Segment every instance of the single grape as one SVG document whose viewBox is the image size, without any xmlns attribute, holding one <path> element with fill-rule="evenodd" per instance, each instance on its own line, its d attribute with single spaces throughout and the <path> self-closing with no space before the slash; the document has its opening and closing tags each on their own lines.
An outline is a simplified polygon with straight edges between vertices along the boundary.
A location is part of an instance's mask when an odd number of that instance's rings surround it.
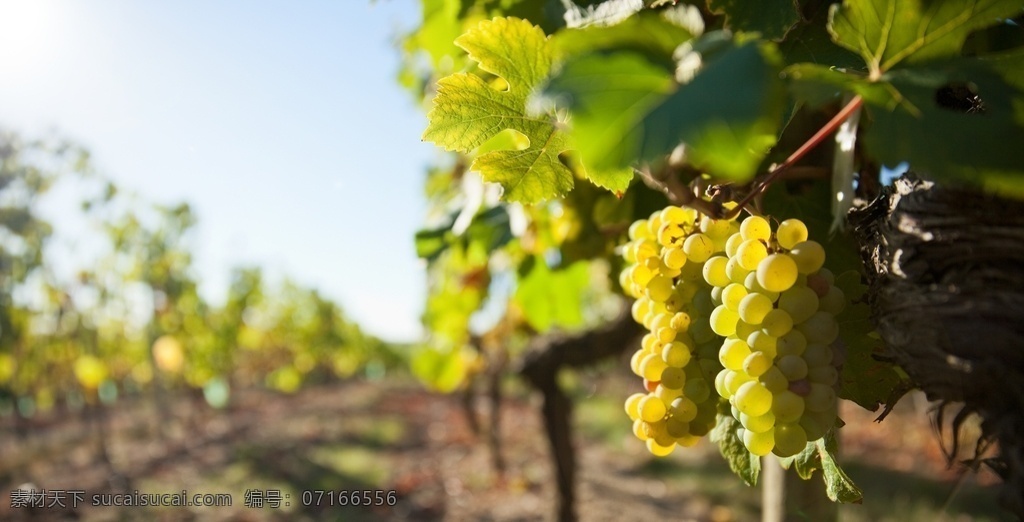
<svg viewBox="0 0 1024 522">
<path fill-rule="evenodd" d="M 761 324 L 764 318 L 769 312 L 773 310 L 773 302 L 766 296 L 759 293 L 750 293 L 741 300 L 738 309 L 739 317 L 745 322 L 752 325 L 757 325 Z"/>
<path fill-rule="evenodd" d="M 772 359 L 763 352 L 759 351 L 756 351 L 747 356 L 742 363 L 742 368 L 745 373 L 752 377 L 756 378 L 764 374 L 768 369 L 772 367 Z"/>
<path fill-rule="evenodd" d="M 663 419 L 667 412 L 667 408 L 664 402 L 659 398 L 652 395 L 648 395 L 641 399 L 638 406 L 640 418 L 649 423 L 657 422 Z"/>
<path fill-rule="evenodd" d="M 737 250 L 735 257 L 738 261 L 739 266 L 748 271 L 756 270 L 760 262 L 768 256 L 767 248 L 760 240 L 749 239 L 741 243 Z"/>
<path fill-rule="evenodd" d="M 631 240 L 638 240 L 647 239 L 651 236 L 648 231 L 647 222 L 645 219 L 640 219 L 631 224 L 628 231 L 628 235 Z"/>
<path fill-rule="evenodd" d="M 760 285 L 767 290 L 774 292 L 784 292 L 792 287 L 796 281 L 798 273 L 797 266 L 793 258 L 785 254 L 773 254 L 766 257 L 760 261 L 756 268 L 757 280 Z"/>
<path fill-rule="evenodd" d="M 670 455 L 674 449 L 675 444 L 667 446 L 663 446 L 659 444 L 653 439 L 650 438 L 646 440 L 646 445 L 649 452 L 653 455 L 659 457 L 664 457 Z"/>
<path fill-rule="evenodd" d="M 635 421 L 635 420 L 640 418 L 639 407 L 640 400 L 644 398 L 646 395 L 642 393 L 635 393 L 628 397 L 625 403 L 625 411 L 630 419 Z"/>
<path fill-rule="evenodd" d="M 798 330 L 791 330 L 778 339 L 777 346 L 777 353 L 779 356 L 790 355 L 801 355 L 805 350 L 807 345 L 807 341 L 804 335 Z"/>
<path fill-rule="evenodd" d="M 828 346 L 820 344 L 809 344 L 802 356 L 807 363 L 808 367 L 818 367 L 830 364 L 832 362 L 833 354 L 832 349 Z"/>
<path fill-rule="evenodd" d="M 822 412 L 835 407 L 836 401 L 836 395 L 832 386 L 812 382 L 810 385 L 810 392 L 805 399 L 807 409 L 818 412 Z"/>
<path fill-rule="evenodd" d="M 688 330 L 692 320 L 688 313 L 682 312 L 677 312 L 672 317 L 670 323 L 670 327 L 678 332 L 685 332 Z"/>
<path fill-rule="evenodd" d="M 646 354 L 642 359 L 639 366 L 641 372 L 641 376 L 646 379 L 652 381 L 660 381 L 662 373 L 666 368 L 667 366 L 659 354 Z"/>
<path fill-rule="evenodd" d="M 633 373 L 639 377 L 642 377 L 642 373 L 641 371 L 640 364 L 644 356 L 648 354 L 645 350 L 641 349 L 636 351 L 632 356 L 630 362 L 630 367 Z"/>
<path fill-rule="evenodd" d="M 692 379 L 688 379 L 683 389 L 683 394 L 688 398 L 696 403 L 705 402 L 710 396 L 710 388 L 706 380 L 702 378 L 694 378 Z"/>
<path fill-rule="evenodd" d="M 756 381 L 749 381 L 740 386 L 735 395 L 735 402 L 736 406 L 740 411 L 749 415 L 756 416 L 762 415 L 770 410 L 772 405 L 772 394 L 760 383 Z"/>
<path fill-rule="evenodd" d="M 681 247 L 673 247 L 669 248 L 666 248 L 662 254 L 661 261 L 667 268 L 675 270 L 681 269 L 685 265 L 687 258 Z"/>
<path fill-rule="evenodd" d="M 791 317 L 785 310 L 773 308 L 765 315 L 760 324 L 763 332 L 773 337 L 780 338 L 790 332 L 793 326 L 793 322 Z"/>
<path fill-rule="evenodd" d="M 726 255 L 730 258 L 734 257 L 740 245 L 745 240 L 741 234 L 732 234 L 728 239 L 726 243 L 725 250 Z"/>
<path fill-rule="evenodd" d="M 755 433 L 762 433 L 770 430 L 773 428 L 776 421 L 774 414 L 770 411 L 760 416 L 751 416 L 741 412 L 739 420 L 745 429 Z"/>
<path fill-rule="evenodd" d="M 785 249 L 791 249 L 797 244 L 807 240 L 809 236 L 806 226 L 803 222 L 797 219 L 787 219 L 779 224 L 776 234 L 776 238 L 780 246 Z"/>
<path fill-rule="evenodd" d="M 774 447 L 774 430 L 770 429 L 760 433 L 756 433 L 749 430 L 743 429 L 741 436 L 744 445 L 751 454 L 758 456 L 764 456 L 771 452 Z"/>
<path fill-rule="evenodd" d="M 794 287 L 781 293 L 778 303 L 778 308 L 784 310 L 789 313 L 794 323 L 797 324 L 804 322 L 817 312 L 819 303 L 818 298 L 814 291 L 806 287 Z"/>
<path fill-rule="evenodd" d="M 724 368 L 738 371 L 742 369 L 745 359 L 751 355 L 751 351 L 746 342 L 736 339 L 727 339 L 723 344 L 719 353 L 719 360 Z"/>
<path fill-rule="evenodd" d="M 839 334 L 839 327 L 833 315 L 827 312 L 820 311 L 815 313 L 804 322 L 797 327 L 805 336 L 810 343 L 829 344 L 835 341 Z"/>
<path fill-rule="evenodd" d="M 712 239 L 706 235 L 698 233 L 688 236 L 683 243 L 683 249 L 689 261 L 696 263 L 704 263 L 714 252 Z"/>
<path fill-rule="evenodd" d="M 723 398 L 729 398 L 736 394 L 740 387 L 747 382 L 751 382 L 751 378 L 741 371 L 727 370 L 728 372 L 725 378 L 724 385 L 728 393 L 726 395 L 722 395 Z"/>
<path fill-rule="evenodd" d="M 655 396 L 662 400 L 663 403 L 670 404 L 675 399 L 682 395 L 682 390 L 679 388 L 669 388 L 663 385 L 663 383 L 659 383 L 653 392 Z"/>
<path fill-rule="evenodd" d="M 794 245 L 790 251 L 790 255 L 797 266 L 800 273 L 805 274 L 810 274 L 819 270 L 822 266 L 825 260 L 825 250 L 817 241 L 809 240 Z"/>
<path fill-rule="evenodd" d="M 696 403 L 684 396 L 682 396 L 673 400 L 669 410 L 674 418 L 677 418 L 686 422 L 691 422 L 696 418 L 698 410 Z"/>
<path fill-rule="evenodd" d="M 680 390 L 685 383 L 685 374 L 681 367 L 673 367 L 669 366 L 662 372 L 661 379 L 661 385 L 668 389 L 675 390 Z"/>
<path fill-rule="evenodd" d="M 748 344 L 753 351 L 757 351 L 765 353 L 770 358 L 774 359 L 777 355 L 777 339 L 764 333 L 762 330 L 756 330 L 749 335 L 747 339 Z"/>
<path fill-rule="evenodd" d="M 724 305 L 715 308 L 710 315 L 710 322 L 712 330 L 717 334 L 721 336 L 726 337 L 735 333 L 736 325 L 739 318 L 737 313 L 729 309 Z"/>
<path fill-rule="evenodd" d="M 684 343 L 678 342 L 673 342 L 666 345 L 661 353 L 662 359 L 668 367 L 681 368 L 685 367 L 691 361 L 691 353 L 689 348 Z"/>
<path fill-rule="evenodd" d="M 775 446 L 772 452 L 781 457 L 789 457 L 801 452 L 807 445 L 808 439 L 804 429 L 797 424 L 777 424 L 774 431 L 774 436 Z"/>
<path fill-rule="evenodd" d="M 805 407 L 805 402 L 803 398 L 790 391 L 786 390 L 778 394 L 774 395 L 771 410 L 774 415 L 777 422 L 782 423 L 794 423 L 803 415 Z"/>
<path fill-rule="evenodd" d="M 722 298 L 722 304 L 728 309 L 738 313 L 740 304 L 744 298 L 749 294 L 743 284 L 732 283 L 723 289 Z"/>
<path fill-rule="evenodd" d="M 775 395 L 787 390 L 789 388 L 790 384 L 788 380 L 776 366 L 773 366 L 757 379 L 774 395 Z"/>
<path fill-rule="evenodd" d="M 790 381 L 795 381 L 807 377 L 808 373 L 808 365 L 802 357 L 794 355 L 787 355 L 780 358 L 776 363 L 783 375 Z"/>
<path fill-rule="evenodd" d="M 740 226 L 740 232 L 744 239 L 748 240 L 752 239 L 757 240 L 768 241 L 771 234 L 771 228 L 769 222 L 763 217 L 752 215 L 743 220 Z"/>
<path fill-rule="evenodd" d="M 830 286 L 828 292 L 824 297 L 820 299 L 819 305 L 821 311 L 829 313 L 835 316 L 839 314 L 844 310 L 846 302 L 846 297 L 842 290 L 834 286 Z"/>
<path fill-rule="evenodd" d="M 646 424 L 643 420 L 639 418 L 635 420 L 634 419 L 632 428 L 633 434 L 640 440 L 645 442 L 648 438 L 647 431 L 645 425 Z"/>
<path fill-rule="evenodd" d="M 708 259 L 704 264 L 702 272 L 704 280 L 710 285 L 718 287 L 726 287 L 730 282 L 726 270 L 728 259 L 723 256 L 715 256 Z"/>
<path fill-rule="evenodd" d="M 689 435 L 690 431 L 689 422 L 684 421 L 677 417 L 669 417 L 665 422 L 667 434 L 676 439 Z"/>
<path fill-rule="evenodd" d="M 657 239 L 660 244 L 666 247 L 672 246 L 678 244 L 686 234 L 681 227 L 674 223 L 664 222 L 659 229 Z"/>
<path fill-rule="evenodd" d="M 811 368 L 808 373 L 808 380 L 813 383 L 818 383 L 833 386 L 838 380 L 838 372 L 834 366 L 828 365 Z"/>
</svg>

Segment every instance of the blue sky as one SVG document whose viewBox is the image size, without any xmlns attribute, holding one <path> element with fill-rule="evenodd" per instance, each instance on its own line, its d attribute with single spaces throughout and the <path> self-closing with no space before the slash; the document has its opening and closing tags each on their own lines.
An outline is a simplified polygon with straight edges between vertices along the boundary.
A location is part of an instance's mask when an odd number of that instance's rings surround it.
<svg viewBox="0 0 1024 522">
<path fill-rule="evenodd" d="M 438 152 L 419 140 L 426 119 L 395 81 L 399 55 L 392 42 L 402 29 L 415 25 L 420 6 L 411 0 L 271 1 L 0 0 L 0 125 L 32 137 L 55 131 L 89 148 L 100 171 L 144 199 L 162 203 L 189 201 L 197 212 L 196 259 L 203 294 L 215 301 L 222 298 L 232 266 L 259 264 L 278 277 L 285 274 L 338 300 L 350 315 L 373 333 L 392 340 L 412 340 L 420 334 L 419 317 L 424 297 L 424 268 L 415 256 L 411 237 L 426 212 L 421 195 L 424 168 Z M 87 257 L 91 240 L 79 237 L 72 197 L 56 193 L 42 208 L 62 234 L 54 251 L 67 266 Z"/>
</svg>

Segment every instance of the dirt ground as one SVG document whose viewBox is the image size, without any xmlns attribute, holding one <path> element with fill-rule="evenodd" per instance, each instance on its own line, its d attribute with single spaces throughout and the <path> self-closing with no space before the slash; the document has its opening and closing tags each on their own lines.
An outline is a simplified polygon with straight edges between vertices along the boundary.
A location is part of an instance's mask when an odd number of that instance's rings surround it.
<svg viewBox="0 0 1024 522">
<path fill-rule="evenodd" d="M 303 520 L 520 521 L 553 520 L 555 500 L 553 471 L 534 396 L 512 392 L 501 413 L 505 473 L 496 473 L 483 438 L 473 433 L 458 398 L 425 392 L 414 383 L 354 381 L 310 388 L 289 396 L 256 389 L 237 394 L 228 410 L 211 410 L 199 397 L 177 396 L 167 410 L 158 411 L 148 399 L 121 400 L 102 424 L 82 411 L 35 417 L 19 435 L 10 417 L 0 419 L 0 520 L 217 520 L 250 521 Z M 579 460 L 578 514 L 582 521 L 669 520 L 758 520 L 760 493 L 733 476 L 709 443 L 661 460 L 649 457 L 628 432 L 628 423 L 617 407 L 620 391 L 598 386 L 577 400 L 576 417 Z M 841 520 L 1010 520 L 994 506 L 993 476 L 949 469 L 919 401 L 910 400 L 882 424 L 872 423 L 873 413 L 845 408 L 843 459 L 847 471 L 865 491 L 865 505 L 842 508 Z M 90 505 L 94 494 L 136 490 L 143 493 L 231 494 L 231 506 L 105 507 Z M 84 501 L 78 509 L 13 507 L 12 491 L 23 486 L 50 491 L 84 491 Z M 391 491 L 396 504 L 371 507 L 340 506 L 336 494 L 342 492 L 381 492 L 382 499 Z M 267 498 L 263 508 L 245 506 L 247 489 Z M 271 508 L 268 495 L 280 491 L 281 506 Z"/>
</svg>

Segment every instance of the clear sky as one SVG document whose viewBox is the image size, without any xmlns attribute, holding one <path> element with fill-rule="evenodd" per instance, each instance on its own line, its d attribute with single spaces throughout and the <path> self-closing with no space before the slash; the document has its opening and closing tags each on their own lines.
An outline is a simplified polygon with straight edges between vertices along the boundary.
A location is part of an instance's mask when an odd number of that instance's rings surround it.
<svg viewBox="0 0 1024 522">
<path fill-rule="evenodd" d="M 0 126 L 34 137 L 53 130 L 89 148 L 100 171 L 144 199 L 169 204 L 187 200 L 197 212 L 196 259 L 203 294 L 216 302 L 223 298 L 232 266 L 259 264 L 278 277 L 284 273 L 337 299 L 349 314 L 371 332 L 390 340 L 412 340 L 420 334 L 419 317 L 424 297 L 424 268 L 414 255 L 412 236 L 425 213 L 421 195 L 424 168 L 437 152 L 419 139 L 426 118 L 394 80 L 400 55 L 392 42 L 402 29 L 416 24 L 420 3 L 409 0 L 260 1 L 0 0 Z M 72 200 L 55 197 L 43 209 L 59 230 L 74 230 Z M 61 237 L 68 263 L 83 239 Z"/>
</svg>

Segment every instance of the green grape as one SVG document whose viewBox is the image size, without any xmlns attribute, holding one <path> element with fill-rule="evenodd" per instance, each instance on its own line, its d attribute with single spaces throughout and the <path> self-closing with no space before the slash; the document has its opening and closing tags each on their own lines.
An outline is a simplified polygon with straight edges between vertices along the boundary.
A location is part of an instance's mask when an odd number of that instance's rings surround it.
<svg viewBox="0 0 1024 522">
<path fill-rule="evenodd" d="M 751 378 L 741 371 L 727 370 L 729 372 L 726 376 L 724 382 L 724 386 L 728 393 L 726 395 L 722 395 L 723 398 L 729 398 L 736 394 L 740 387 L 747 382 L 751 382 Z"/>
<path fill-rule="evenodd" d="M 759 293 L 750 293 L 743 298 L 739 304 L 738 311 L 739 317 L 745 322 L 752 325 L 756 325 L 761 324 L 764 318 L 773 308 L 773 302 L 766 296 Z"/>
<path fill-rule="evenodd" d="M 806 279 L 806 286 L 814 290 L 819 299 L 823 298 L 828 293 L 830 286 L 822 275 L 821 277 L 818 272 L 804 276 Z"/>
<path fill-rule="evenodd" d="M 722 299 L 722 304 L 728 309 L 738 313 L 740 304 L 744 298 L 748 296 L 748 292 L 742 284 L 733 283 L 723 288 Z"/>
<path fill-rule="evenodd" d="M 806 404 L 806 408 L 811 411 L 820 412 L 835 408 L 836 400 L 836 395 L 832 386 L 812 382 L 810 385 L 810 392 L 805 398 Z"/>
<path fill-rule="evenodd" d="M 752 215 L 743 220 L 740 226 L 740 233 L 745 240 L 761 240 L 767 242 L 771 234 L 771 228 L 769 222 L 763 217 Z"/>
<path fill-rule="evenodd" d="M 794 323 L 797 324 L 804 322 L 817 312 L 819 303 L 818 298 L 814 291 L 806 287 L 794 287 L 781 293 L 778 303 L 778 308 L 784 310 L 789 313 Z"/>
<path fill-rule="evenodd" d="M 646 287 L 650 280 L 655 277 L 655 273 L 645 266 L 641 265 L 634 265 L 630 272 L 630 276 L 632 283 L 641 287 Z"/>
<path fill-rule="evenodd" d="M 691 263 L 689 262 L 683 266 L 678 275 L 678 278 L 682 281 L 688 283 L 694 283 L 703 280 L 702 263 L 698 262 Z"/>
<path fill-rule="evenodd" d="M 652 455 L 659 457 L 664 457 L 670 455 L 674 449 L 675 443 L 665 446 L 658 444 L 653 438 L 648 438 L 645 443 L 648 450 Z"/>
<path fill-rule="evenodd" d="M 747 339 L 748 346 L 750 346 L 751 350 L 765 353 L 770 358 L 774 359 L 777 355 L 777 339 L 764 333 L 763 331 L 758 330 L 751 333 Z"/>
<path fill-rule="evenodd" d="M 649 233 L 652 238 L 656 238 L 662 224 L 660 216 L 660 211 L 651 214 L 647 221 L 647 229 Z"/>
<path fill-rule="evenodd" d="M 693 297 L 691 304 L 694 311 L 698 315 L 702 317 L 708 317 L 715 307 L 711 300 L 709 292 L 697 292 Z"/>
<path fill-rule="evenodd" d="M 681 227 L 674 223 L 664 222 L 659 229 L 657 238 L 659 243 L 664 246 L 667 247 L 675 245 L 685 236 L 685 233 Z"/>
<path fill-rule="evenodd" d="M 660 399 L 665 403 L 670 404 L 675 399 L 681 396 L 682 392 L 681 388 L 669 388 L 663 385 L 664 381 L 655 388 L 654 395 Z"/>
<path fill-rule="evenodd" d="M 774 430 L 770 429 L 760 433 L 756 433 L 746 429 L 742 429 L 741 438 L 744 445 L 751 454 L 758 456 L 764 456 L 771 452 L 775 445 L 774 436 Z"/>
<path fill-rule="evenodd" d="M 671 326 L 672 314 L 666 313 L 658 313 L 654 318 L 654 319 L 651 323 L 650 329 L 653 333 L 663 328 L 670 328 Z"/>
<path fill-rule="evenodd" d="M 703 432 L 698 435 L 693 433 L 679 438 L 676 442 L 677 446 L 687 448 L 692 447 L 699 443 L 701 438 L 706 434 L 709 429 L 705 427 Z M 690 427 L 691 432 L 696 428 Z"/>
<path fill-rule="evenodd" d="M 810 274 L 819 270 L 822 266 L 825 260 L 825 252 L 823 247 L 815 241 L 809 240 L 797 244 L 793 246 L 789 253 L 801 274 Z"/>
<path fill-rule="evenodd" d="M 690 331 L 694 341 L 698 343 L 702 343 L 710 341 L 716 338 L 716 334 L 712 330 L 708 321 L 698 321 L 700 322 L 692 323 Z"/>
<path fill-rule="evenodd" d="M 757 280 L 760 285 L 767 290 L 774 292 L 784 292 L 792 287 L 796 281 L 798 273 L 797 265 L 793 258 L 785 254 L 773 254 L 762 259 L 756 267 Z"/>
<path fill-rule="evenodd" d="M 837 414 L 835 407 L 821 412 L 808 411 L 801 419 L 801 426 L 805 428 L 809 440 L 814 440 L 820 438 L 833 428 L 836 422 Z M 804 421 L 808 421 L 808 425 L 812 423 L 817 426 L 819 431 L 808 430 L 808 426 L 804 425 Z"/>
<path fill-rule="evenodd" d="M 686 436 L 690 435 L 690 429 L 689 422 L 684 421 L 677 417 L 669 417 L 666 421 L 666 431 L 669 436 L 677 439 Z"/>
<path fill-rule="evenodd" d="M 760 241 L 751 239 L 743 241 L 737 249 L 735 259 L 737 259 L 739 266 L 748 271 L 756 270 L 760 262 L 768 256 L 767 247 Z"/>
<path fill-rule="evenodd" d="M 669 205 L 660 212 L 659 217 L 663 223 L 667 222 L 679 225 L 690 224 L 694 223 L 695 213 L 690 209 L 685 209 L 677 206 Z"/>
<path fill-rule="evenodd" d="M 683 244 L 683 249 L 689 261 L 696 263 L 704 263 L 714 252 L 712 239 L 704 234 L 699 233 L 688 236 Z"/>
<path fill-rule="evenodd" d="M 641 419 L 649 423 L 653 423 L 662 420 L 667 413 L 667 408 L 664 402 L 656 396 L 648 395 L 641 399 L 638 406 Z"/>
<path fill-rule="evenodd" d="M 721 336 L 725 337 L 735 334 L 736 324 L 739 319 L 738 313 L 728 309 L 724 304 L 715 308 L 710 315 L 710 322 L 712 330 L 717 334 Z"/>
<path fill-rule="evenodd" d="M 632 429 L 633 433 L 638 439 L 645 442 L 648 438 L 647 432 L 645 424 L 647 424 L 643 420 L 639 418 L 633 421 Z"/>
<path fill-rule="evenodd" d="M 809 441 L 813 441 L 819 439 L 825 435 L 827 431 L 818 421 L 815 416 L 809 415 L 805 415 L 799 419 L 799 426 L 804 429 L 806 437 Z"/>
<path fill-rule="evenodd" d="M 647 313 L 651 311 L 651 300 L 645 296 L 636 299 L 632 305 L 631 310 L 631 314 L 635 322 L 639 323 L 643 323 L 643 318 Z"/>
<path fill-rule="evenodd" d="M 803 354 L 807 346 L 807 341 L 804 335 L 798 330 L 791 330 L 778 339 L 777 346 L 777 354 L 781 356 L 788 355 L 799 355 Z"/>
<path fill-rule="evenodd" d="M 685 367 L 691 361 L 691 354 L 690 350 L 684 343 L 678 342 L 673 342 L 666 345 L 661 353 L 662 358 L 668 367 L 679 368 Z"/>
<path fill-rule="evenodd" d="M 739 262 L 737 257 L 731 257 L 727 263 L 726 268 L 726 272 L 727 276 L 731 282 L 743 285 L 747 276 L 751 271 L 742 267 Z"/>
<path fill-rule="evenodd" d="M 745 240 L 741 234 L 732 234 L 728 239 L 726 243 L 725 252 L 728 257 L 731 258 L 735 256 L 739 246 Z"/>
<path fill-rule="evenodd" d="M 641 344 L 643 350 L 648 353 L 656 353 L 660 345 L 658 338 L 652 333 L 647 333 L 642 337 Z"/>
<path fill-rule="evenodd" d="M 662 254 L 661 260 L 665 267 L 675 270 L 681 269 L 686 264 L 686 255 L 680 247 L 673 247 L 669 248 L 666 248 Z"/>
<path fill-rule="evenodd" d="M 805 402 L 803 398 L 790 391 L 786 390 L 774 395 L 771 410 L 774 415 L 777 422 L 782 423 L 791 423 L 796 422 L 803 415 L 805 407 Z"/>
<path fill-rule="evenodd" d="M 683 389 L 683 395 L 696 403 L 700 403 L 709 399 L 711 390 L 704 378 L 693 378 L 692 379 L 688 379 Z"/>
<path fill-rule="evenodd" d="M 763 433 L 770 430 L 774 427 L 776 420 L 774 414 L 770 411 L 760 416 L 751 416 L 741 412 L 739 419 L 738 419 L 745 429 L 754 433 Z"/>
<path fill-rule="evenodd" d="M 829 344 L 838 339 L 839 331 L 838 324 L 833 315 L 826 312 L 819 311 L 815 313 L 804 322 L 797 327 L 805 336 L 810 343 Z"/>
<path fill-rule="evenodd" d="M 811 368 L 808 373 L 808 380 L 814 383 L 818 383 L 830 386 L 834 385 L 838 380 L 839 375 L 835 367 L 828 365 Z"/>
<path fill-rule="evenodd" d="M 779 224 L 776 234 L 776 239 L 781 247 L 785 249 L 791 249 L 797 244 L 807 240 L 809 236 L 806 225 L 801 221 L 797 219 L 787 219 Z"/>
<path fill-rule="evenodd" d="M 802 357 L 795 355 L 787 355 L 780 358 L 776 364 L 785 377 L 792 382 L 807 377 L 808 373 L 808 365 Z"/>
<path fill-rule="evenodd" d="M 724 287 L 713 286 L 710 291 L 711 299 L 713 303 L 717 306 L 722 304 L 722 294 L 724 290 Z"/>
<path fill-rule="evenodd" d="M 681 281 L 675 285 L 675 291 L 686 304 L 692 302 L 700 290 L 698 286 L 689 282 Z"/>
<path fill-rule="evenodd" d="M 689 423 L 697 417 L 698 408 L 695 402 L 683 396 L 673 399 L 669 410 L 673 417 Z"/>
<path fill-rule="evenodd" d="M 793 326 L 793 322 L 791 317 L 785 310 L 772 308 L 765 316 L 761 322 L 761 328 L 763 332 L 773 337 L 780 338 L 790 332 Z"/>
<path fill-rule="evenodd" d="M 738 371 L 742 369 L 745 359 L 751 355 L 751 351 L 746 342 L 736 339 L 727 339 L 723 344 L 719 353 L 719 360 L 724 368 Z"/>
<path fill-rule="evenodd" d="M 784 457 L 789 457 L 797 454 L 804 450 L 807 444 L 808 439 L 804 429 L 797 424 L 777 424 L 774 431 L 774 436 L 775 446 L 773 451 L 777 456 Z"/>
<path fill-rule="evenodd" d="M 828 292 L 824 297 L 820 298 L 819 305 L 821 311 L 826 312 L 834 316 L 840 314 L 845 307 L 846 297 L 842 290 L 834 286 L 830 286 Z"/>
<path fill-rule="evenodd" d="M 640 364 L 643 358 L 648 353 L 644 350 L 637 350 L 631 358 L 630 365 L 631 369 L 635 375 L 642 378 L 642 374 Z"/>
<path fill-rule="evenodd" d="M 807 363 L 808 367 L 818 367 L 830 364 L 832 361 L 834 355 L 833 351 L 830 347 L 825 345 L 812 343 L 808 345 L 802 356 Z"/>
<path fill-rule="evenodd" d="M 772 367 L 772 359 L 763 352 L 759 351 L 753 352 L 745 358 L 742 364 L 742 368 L 745 373 L 750 376 L 756 378 L 764 374 L 768 369 Z"/>
<path fill-rule="evenodd" d="M 704 280 L 710 285 L 718 287 L 726 287 L 730 282 L 726 272 L 726 267 L 728 263 L 728 258 L 721 256 L 715 256 L 708 259 L 704 264 L 702 272 Z"/>
<path fill-rule="evenodd" d="M 656 354 L 646 354 L 642 359 L 639 366 L 641 372 L 641 376 L 645 379 L 654 382 L 660 381 L 661 375 L 667 366 L 660 356 Z"/>
<path fill-rule="evenodd" d="M 701 219 L 700 228 L 701 232 L 712 238 L 724 238 L 729 236 L 731 232 L 731 220 L 716 220 L 705 216 Z"/>
<path fill-rule="evenodd" d="M 665 388 L 673 390 L 681 390 L 686 381 L 685 374 L 681 367 L 676 367 L 668 366 L 662 373 L 660 382 Z"/>
<path fill-rule="evenodd" d="M 731 370 L 727 369 L 723 369 L 716 374 L 714 381 L 715 389 L 719 396 L 724 398 L 728 398 L 731 394 L 728 390 L 726 386 L 726 380 Z"/>
<path fill-rule="evenodd" d="M 638 240 L 647 239 L 651 236 L 648 231 L 647 222 L 645 219 L 640 219 L 631 224 L 628 230 L 628 235 L 630 239 L 635 241 Z"/>
<path fill-rule="evenodd" d="M 735 405 L 740 411 L 749 415 L 756 416 L 762 415 L 770 410 L 772 405 L 772 395 L 759 381 L 748 381 L 739 387 L 735 395 Z"/>
<path fill-rule="evenodd" d="M 656 336 L 660 343 L 666 344 L 671 343 L 675 339 L 676 335 L 676 330 L 670 327 L 660 327 L 655 333 Z"/>
<path fill-rule="evenodd" d="M 627 267 L 620 272 L 618 282 L 621 288 L 631 297 L 639 297 L 638 293 L 633 290 L 635 290 L 635 286 L 632 281 L 632 272 L 635 267 L 631 265 Z"/>
<path fill-rule="evenodd" d="M 772 366 L 765 373 L 758 377 L 758 380 L 774 395 L 778 394 L 788 389 L 790 383 L 776 366 Z"/>
<path fill-rule="evenodd" d="M 636 252 L 635 256 L 638 264 L 642 263 L 651 258 L 659 257 L 659 247 L 656 242 L 648 239 L 649 240 L 642 240 L 636 244 Z"/>
<path fill-rule="evenodd" d="M 630 419 L 635 421 L 635 420 L 639 419 L 639 406 L 640 400 L 644 398 L 646 395 L 642 393 L 635 393 L 628 397 L 625 403 L 625 411 Z"/>
<path fill-rule="evenodd" d="M 756 272 L 750 272 L 747 276 L 744 282 L 744 285 L 749 292 L 762 294 L 769 298 L 773 303 L 777 300 L 780 294 L 777 292 L 767 290 L 758 283 Z"/>
<path fill-rule="evenodd" d="M 670 327 L 678 332 L 687 332 L 692 321 L 690 315 L 684 312 L 677 312 L 672 317 L 670 323 Z"/>
<path fill-rule="evenodd" d="M 746 322 L 741 319 L 737 323 L 736 331 L 735 336 L 740 339 L 747 339 L 753 333 L 759 330 L 758 325 L 752 325 Z"/>
</svg>

